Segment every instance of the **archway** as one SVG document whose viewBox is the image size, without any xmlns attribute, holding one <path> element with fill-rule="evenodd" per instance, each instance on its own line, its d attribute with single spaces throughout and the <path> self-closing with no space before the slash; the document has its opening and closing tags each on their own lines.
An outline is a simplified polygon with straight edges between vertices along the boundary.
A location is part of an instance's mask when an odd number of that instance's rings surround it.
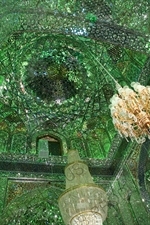
<svg viewBox="0 0 150 225">
<path fill-rule="evenodd" d="M 45 135 L 39 136 L 36 138 L 36 148 L 38 153 L 41 157 L 45 155 L 45 159 L 46 158 L 50 155 L 62 156 L 63 154 L 63 150 L 62 143 L 61 139 L 56 136 L 49 134 Z"/>
</svg>

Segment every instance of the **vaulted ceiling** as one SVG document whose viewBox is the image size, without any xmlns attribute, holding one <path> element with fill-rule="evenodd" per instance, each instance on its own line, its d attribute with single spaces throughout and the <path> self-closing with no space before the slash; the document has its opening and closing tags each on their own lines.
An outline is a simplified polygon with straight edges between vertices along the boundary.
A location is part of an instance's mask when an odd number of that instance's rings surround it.
<svg viewBox="0 0 150 225">
<path fill-rule="evenodd" d="M 145 85 L 150 83 L 149 77 L 150 63 L 150 13 L 148 0 L 129 1 L 113 0 L 53 0 L 38 0 L 20 1 L 9 0 L 0 2 L 0 14 L 1 18 L 0 25 L 0 137 L 1 155 L 0 171 L 7 171 L 45 174 L 50 173 L 62 175 L 66 161 L 66 154 L 68 149 L 77 149 L 81 157 L 89 164 L 90 171 L 97 181 L 100 175 L 107 180 L 105 188 L 109 186 L 108 178 L 113 180 L 128 156 L 140 146 L 135 143 L 128 142 L 119 136 L 113 125 L 109 107 L 111 97 L 116 93 L 115 80 L 122 86 L 127 85 L 136 80 Z M 62 141 L 62 156 L 53 156 L 46 160 L 38 158 L 37 139 L 46 136 L 57 138 Z"/>
</svg>

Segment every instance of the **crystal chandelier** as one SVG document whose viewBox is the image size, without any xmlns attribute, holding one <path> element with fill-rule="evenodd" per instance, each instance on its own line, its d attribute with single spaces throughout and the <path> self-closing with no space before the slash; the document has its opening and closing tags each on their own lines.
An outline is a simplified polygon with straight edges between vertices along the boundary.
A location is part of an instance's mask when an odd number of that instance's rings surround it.
<svg viewBox="0 0 150 225">
<path fill-rule="evenodd" d="M 66 225 L 102 225 L 102 222 L 106 219 L 107 213 L 107 197 L 105 191 L 93 182 L 93 180 L 89 172 L 88 167 L 80 158 L 78 152 L 74 150 L 70 150 L 68 154 L 68 164 L 65 169 L 66 183 L 66 189 L 64 193 L 60 197 L 58 201 L 60 211 L 63 219 Z"/>
<path fill-rule="evenodd" d="M 150 138 L 150 86 L 146 86 L 146 87 L 141 85 L 137 82 L 132 82 L 130 86 L 134 88 L 132 89 L 131 89 L 127 86 L 122 87 L 118 84 L 116 85 L 117 87 L 118 94 L 115 94 L 111 99 L 111 104 L 110 106 L 111 114 L 115 128 L 116 128 L 121 136 L 126 138 L 128 142 L 128 138 L 129 138 L 133 141 L 134 140 L 138 143 L 140 144 L 144 142 L 145 142 L 146 138 Z"/>
</svg>

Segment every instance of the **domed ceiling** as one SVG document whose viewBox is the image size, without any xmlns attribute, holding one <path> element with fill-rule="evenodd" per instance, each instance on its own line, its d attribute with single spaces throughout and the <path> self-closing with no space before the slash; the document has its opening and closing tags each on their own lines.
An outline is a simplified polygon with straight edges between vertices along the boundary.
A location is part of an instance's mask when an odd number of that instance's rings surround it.
<svg viewBox="0 0 150 225">
<path fill-rule="evenodd" d="M 140 9 L 140 2 L 136 3 L 128 4 L 128 11 L 134 12 L 130 18 L 125 9 L 125 4 L 118 1 L 114 2 L 97 1 L 93 3 L 92 1 L 30 1 L 18 2 L 10 1 L 10 5 L 4 1 L 2 2 L 1 41 L 1 126 L 8 136 L 12 136 L 18 132 L 32 137 L 36 132 L 43 131 L 54 132 L 65 138 L 70 148 L 82 149 L 82 155 L 88 157 L 104 158 L 107 157 L 116 134 L 110 117 L 109 104 L 109 100 L 115 92 L 115 83 L 110 76 L 112 76 L 122 85 L 130 85 L 130 81 L 136 81 L 139 79 L 145 79 L 142 69 L 145 65 L 149 51 L 149 43 L 147 34 L 149 30 L 148 16 L 147 13 L 148 5 L 146 1 Z M 10 151 L 17 151 L 17 145 L 8 147 Z M 26 151 L 30 151 L 31 146 L 27 142 Z M 143 32 L 139 32 L 142 28 Z"/>
<path fill-rule="evenodd" d="M 24 171 L 48 172 L 49 168 L 42 164 L 37 167 L 18 165 L 17 169 L 13 162 L 32 161 L 41 162 L 38 157 L 37 140 L 48 136 L 61 139 L 62 145 L 62 153 L 60 157 L 47 159 L 48 165 L 55 164 L 53 172 L 61 172 L 66 162 L 67 149 L 78 149 L 81 158 L 85 159 L 91 168 L 91 173 L 95 175 L 99 174 L 113 176 L 125 158 L 127 153 L 138 146 L 134 143 L 128 142 L 119 136 L 113 125 L 109 107 L 111 97 L 116 93 L 115 80 L 122 86 L 127 85 L 134 81 L 138 81 L 143 85 L 149 84 L 150 52 L 150 24 L 149 5 L 148 1 L 138 0 L 139 1 L 103 0 L 37 0 L 19 1 L 8 0 L 0 2 L 1 27 L 0 36 L 0 126 L 1 166 L 1 170 Z M 7 163 L 9 160 L 9 169 Z"/>
</svg>

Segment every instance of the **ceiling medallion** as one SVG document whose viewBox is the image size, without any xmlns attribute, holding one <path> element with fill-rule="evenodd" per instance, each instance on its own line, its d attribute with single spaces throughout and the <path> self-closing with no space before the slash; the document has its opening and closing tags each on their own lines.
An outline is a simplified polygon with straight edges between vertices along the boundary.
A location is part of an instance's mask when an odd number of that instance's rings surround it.
<svg viewBox="0 0 150 225">
<path fill-rule="evenodd" d="M 63 52 L 63 49 L 58 50 L 55 50 L 47 52 L 42 53 L 41 57 L 37 60 L 33 60 L 28 64 L 27 69 L 26 76 L 26 80 L 25 80 L 27 88 L 39 99 L 44 100 L 47 102 L 54 101 L 59 104 L 63 101 L 70 98 L 75 96 L 77 94 L 79 87 L 77 80 L 82 73 L 84 72 L 85 74 L 85 70 L 81 64 L 78 60 L 75 54 L 76 53 L 72 51 L 68 53 L 68 50 Z"/>
</svg>

